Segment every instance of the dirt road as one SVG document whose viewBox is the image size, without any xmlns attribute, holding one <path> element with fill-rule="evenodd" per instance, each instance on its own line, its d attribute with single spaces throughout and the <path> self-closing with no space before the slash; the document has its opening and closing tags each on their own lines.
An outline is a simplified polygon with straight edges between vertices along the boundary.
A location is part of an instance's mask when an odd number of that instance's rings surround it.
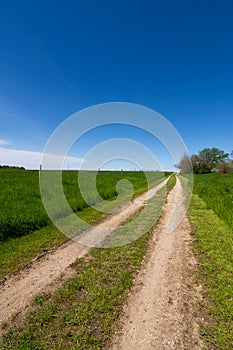
<svg viewBox="0 0 233 350">
<path fill-rule="evenodd" d="M 29 307 L 34 296 L 45 291 L 50 291 L 55 289 L 58 285 L 60 279 L 64 280 L 71 276 L 74 272 L 70 265 L 78 258 L 82 257 L 87 254 L 90 248 L 73 241 L 69 241 L 58 248 L 30 264 L 29 266 L 10 278 L 0 285 L 0 334 L 1 332 L 1 325 L 10 320 L 12 316 L 20 312 L 24 314 Z M 122 209 L 104 220 L 104 221 L 81 236 L 82 242 L 89 246 L 93 246 L 101 239 L 112 230 L 116 228 L 136 213 L 140 207 L 144 205 L 146 200 L 150 198 L 156 194 L 160 188 L 164 187 L 167 179 L 147 192 L 136 198 Z"/>
<path fill-rule="evenodd" d="M 202 343 L 200 339 L 198 323 L 193 311 L 193 301 L 200 299 L 198 290 L 194 289 L 192 285 L 192 274 L 196 267 L 196 263 L 192 251 L 192 242 L 190 234 L 190 227 L 188 219 L 184 217 L 181 223 L 171 233 L 171 227 L 175 225 L 174 210 L 179 220 L 183 212 L 182 203 L 183 199 L 180 181 L 178 180 L 176 185 L 169 195 L 160 222 L 155 229 L 148 253 L 145 258 L 142 268 L 134 282 L 134 286 L 126 304 L 116 332 L 112 342 L 111 350 L 153 350 L 187 350 L 198 350 L 202 348 Z M 74 273 L 71 265 L 78 257 L 82 257 L 88 253 L 89 248 L 73 241 L 69 241 L 63 245 L 34 262 L 29 266 L 10 278 L 0 285 L 0 323 L 9 322 L 12 316 L 19 312 L 21 316 L 29 309 L 34 296 L 44 291 L 54 290 L 59 284 L 60 279 L 66 279 Z M 133 201 L 126 207 L 105 220 L 101 224 L 96 226 L 96 237 L 93 229 L 89 232 L 88 241 L 92 244 L 99 239 L 100 228 L 107 232 L 117 227 L 136 213 L 139 208 L 162 187 L 161 183 L 148 193 L 144 194 Z M 171 216 L 174 220 L 171 226 Z"/>
<path fill-rule="evenodd" d="M 202 349 L 202 345 L 199 334 L 199 328 L 193 310 L 192 302 L 199 298 L 198 290 L 189 287 L 192 280 L 192 274 L 195 269 L 196 263 L 192 251 L 192 242 L 190 234 L 190 225 L 188 220 L 185 216 L 177 228 L 172 232 L 168 234 L 168 229 L 170 220 L 175 204 L 179 201 L 182 209 L 181 185 L 179 179 L 176 185 L 169 195 L 167 203 L 164 208 L 164 212 L 159 224 L 155 229 L 149 253 L 145 259 L 143 267 L 135 281 L 133 289 L 129 296 L 119 327 L 120 331 L 117 332 L 113 340 L 111 350 L 138 350 L 169 350 L 173 349 L 180 350 L 193 350 Z"/>
</svg>

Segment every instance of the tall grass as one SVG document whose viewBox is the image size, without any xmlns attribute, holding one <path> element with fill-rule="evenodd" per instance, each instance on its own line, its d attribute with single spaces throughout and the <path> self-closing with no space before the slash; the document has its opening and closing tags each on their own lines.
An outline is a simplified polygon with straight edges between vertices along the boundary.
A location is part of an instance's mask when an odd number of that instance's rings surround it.
<svg viewBox="0 0 233 350">
<path fill-rule="evenodd" d="M 194 180 L 194 193 L 189 211 L 189 216 L 192 224 L 193 232 L 195 239 L 195 251 L 198 257 L 199 263 L 199 273 L 198 278 L 199 282 L 203 287 L 203 298 L 201 306 L 201 311 L 203 319 L 202 329 L 202 333 L 208 341 L 208 349 L 220 349 L 224 350 L 233 349 L 233 212 L 233 174 L 208 174 L 206 175 L 195 175 Z"/>
<path fill-rule="evenodd" d="M 0 170 L 0 205 L 1 209 L 0 214 L 0 240 L 5 240 L 11 238 L 20 237 L 46 226 L 51 222 L 43 206 L 40 193 L 39 182 L 39 175 L 38 171 Z M 147 189 L 147 180 L 144 172 L 101 172 L 97 173 L 96 184 L 99 195 L 105 200 L 111 199 L 117 196 L 116 185 L 119 180 L 126 179 L 131 182 L 134 188 L 134 196 Z M 74 212 L 80 211 L 89 206 L 80 193 L 78 182 L 78 171 L 63 171 L 63 188 L 67 200 Z M 89 192 L 88 185 L 91 172 L 86 172 L 86 187 L 85 192 L 89 197 L 89 202 L 93 205 L 99 201 L 99 196 L 95 197 L 91 189 Z M 163 178 L 163 173 L 150 173 L 149 176 L 153 178 L 153 184 L 159 181 Z"/>
<path fill-rule="evenodd" d="M 233 227 L 233 173 L 229 174 L 212 174 L 198 175 L 194 175 L 194 193 L 201 197 L 207 205 L 207 208 L 211 209 L 231 227 Z"/>
<path fill-rule="evenodd" d="M 40 195 L 38 176 L 38 171 L 24 171 L 0 170 L 0 204 L 1 208 L 0 215 L 0 240 L 4 240 L 11 237 L 19 237 L 45 226 L 49 223 L 49 219 L 43 207 Z"/>
</svg>

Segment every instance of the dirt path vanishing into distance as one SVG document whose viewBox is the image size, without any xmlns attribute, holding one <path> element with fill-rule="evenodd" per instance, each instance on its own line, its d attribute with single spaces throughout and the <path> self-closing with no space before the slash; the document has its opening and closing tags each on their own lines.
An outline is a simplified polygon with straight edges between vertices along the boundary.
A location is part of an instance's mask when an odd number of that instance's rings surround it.
<svg viewBox="0 0 233 350">
<path fill-rule="evenodd" d="M 130 293 L 112 342 L 111 350 L 198 350 L 203 348 L 199 330 L 198 321 L 193 308 L 193 302 L 200 300 L 200 290 L 201 286 L 195 288 L 191 285 L 193 276 L 196 266 L 196 262 L 192 250 L 192 240 L 190 235 L 191 229 L 187 217 L 184 217 L 179 225 L 170 234 L 167 230 L 172 212 L 175 204 L 179 201 L 182 210 L 182 204 L 183 200 L 180 182 L 178 178 L 174 188 L 170 193 L 161 218 L 159 224 L 155 227 L 151 244 L 140 271 L 134 282 L 132 290 Z"/>
<path fill-rule="evenodd" d="M 177 216 L 178 222 L 184 213 L 182 189 L 178 176 L 175 186 L 168 196 L 167 201 L 163 208 L 163 213 L 159 223 L 155 226 L 147 253 L 143 260 L 142 267 L 134 280 L 132 289 L 124 306 L 122 315 L 117 323 L 110 350 L 194 350 L 199 350 L 203 348 L 198 324 L 199 320 L 194 311 L 193 303 L 200 300 L 200 292 L 201 286 L 195 288 L 192 281 L 197 265 L 193 253 L 190 223 L 185 215 L 180 224 L 171 232 L 171 217 Z M 78 258 L 84 257 L 88 252 L 90 248 L 74 241 L 69 241 L 40 258 L 36 259 L 29 265 L 0 284 L 0 325 L 10 321 L 18 313 L 21 320 L 31 308 L 33 297 L 43 292 L 54 291 L 65 280 L 75 273 L 71 265 Z M 121 210 L 109 216 L 89 231 L 88 241 L 93 244 L 95 239 L 100 239 L 100 229 L 110 231 L 119 226 L 131 217 L 152 197 L 165 185 L 167 179 L 160 184 L 133 200 Z"/>
<path fill-rule="evenodd" d="M 134 215 L 137 211 L 165 185 L 168 179 L 166 179 L 153 188 L 134 199 L 123 207 L 121 210 L 109 216 L 83 235 L 84 242 L 88 242 L 88 246 L 83 245 L 72 240 L 69 241 L 48 253 L 39 259 L 35 259 L 32 263 L 10 277 L 0 284 L 0 335 L 3 324 L 10 321 L 17 313 L 25 314 L 30 307 L 34 296 L 44 292 L 53 291 L 65 280 L 72 276 L 75 272 L 71 266 L 77 258 L 84 257 L 89 251 L 91 246 L 95 246 L 95 243 L 102 238 L 101 233 L 108 234 Z"/>
</svg>

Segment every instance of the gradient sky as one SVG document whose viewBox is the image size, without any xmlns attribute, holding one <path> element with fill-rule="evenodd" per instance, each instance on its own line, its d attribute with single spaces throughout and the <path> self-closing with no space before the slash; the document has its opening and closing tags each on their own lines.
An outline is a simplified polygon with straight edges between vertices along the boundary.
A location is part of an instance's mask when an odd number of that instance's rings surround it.
<svg viewBox="0 0 233 350">
<path fill-rule="evenodd" d="M 38 168 L 39 157 L 50 135 L 62 121 L 77 111 L 95 104 L 117 101 L 136 103 L 154 109 L 170 121 L 180 134 L 186 144 L 191 155 L 206 147 L 217 147 L 230 153 L 233 147 L 233 0 L 169 0 L 165 1 L 143 0 L 37 1 L 1 1 L 0 15 L 0 164 L 15 164 Z M 82 158 L 93 144 L 93 140 L 100 142 L 112 137 L 122 137 L 122 128 L 114 129 L 111 125 L 108 130 L 99 128 L 95 133 L 90 133 L 71 156 Z M 123 130 L 123 135 L 143 144 L 156 153 L 156 145 L 143 131 L 129 129 Z M 171 168 L 169 160 L 164 167 Z"/>
</svg>

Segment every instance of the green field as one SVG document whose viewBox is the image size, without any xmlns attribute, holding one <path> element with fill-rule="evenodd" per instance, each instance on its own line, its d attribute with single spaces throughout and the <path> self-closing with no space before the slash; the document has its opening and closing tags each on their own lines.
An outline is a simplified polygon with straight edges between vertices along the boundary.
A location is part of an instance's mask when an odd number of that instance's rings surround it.
<svg viewBox="0 0 233 350">
<path fill-rule="evenodd" d="M 204 297 L 200 307 L 201 316 L 204 321 L 202 325 L 202 333 L 208 342 L 210 349 L 217 349 L 228 350 L 233 348 L 233 174 L 206 174 L 206 175 L 194 175 L 194 193 L 189 211 L 189 214 L 195 239 L 195 249 L 199 262 L 198 282 L 204 287 L 202 292 Z"/>
<path fill-rule="evenodd" d="M 34 258 L 44 253 L 68 239 L 51 223 L 43 207 L 40 195 L 39 184 L 39 175 L 38 171 L 0 170 L 0 181 L 1 193 L 0 202 L 2 209 L 0 213 L 0 257 L 0 280 L 22 268 Z M 147 180 L 144 172 L 105 172 L 100 172 L 97 177 L 97 186 L 99 193 L 103 198 L 108 200 L 107 206 L 113 205 L 116 194 L 116 183 L 122 179 L 126 179 L 130 181 L 134 187 L 134 197 L 147 190 Z M 90 224 L 94 224 L 103 217 L 104 213 L 93 208 L 87 206 L 80 195 L 77 179 L 78 171 L 64 171 L 63 176 L 64 191 L 68 201 L 73 209 L 81 219 Z M 151 183 L 154 185 L 162 180 L 164 175 L 162 173 L 149 173 L 147 174 L 151 179 Z M 87 185 L 91 174 L 87 171 L 86 176 Z M 164 174 L 168 176 L 169 173 Z"/>
<path fill-rule="evenodd" d="M 0 213 L 0 240 L 5 240 L 10 238 L 23 236 L 50 224 L 50 220 L 42 204 L 39 186 L 39 175 L 38 171 L 8 170 L 0 170 L 0 205 L 2 209 Z M 100 196 L 105 200 L 110 200 L 117 196 L 116 185 L 119 180 L 124 179 L 129 180 L 134 187 L 134 197 L 147 189 L 147 180 L 144 172 L 118 172 L 100 171 L 96 178 L 96 185 Z M 79 212 L 88 207 L 88 205 L 82 197 L 78 185 L 78 171 L 63 171 L 63 184 L 64 192 L 69 203 L 74 212 Z M 98 200 L 94 195 L 92 190 L 88 189 L 91 172 L 86 172 L 86 192 L 92 205 L 96 204 Z M 162 178 L 163 173 L 148 173 L 154 184 Z"/>
</svg>

